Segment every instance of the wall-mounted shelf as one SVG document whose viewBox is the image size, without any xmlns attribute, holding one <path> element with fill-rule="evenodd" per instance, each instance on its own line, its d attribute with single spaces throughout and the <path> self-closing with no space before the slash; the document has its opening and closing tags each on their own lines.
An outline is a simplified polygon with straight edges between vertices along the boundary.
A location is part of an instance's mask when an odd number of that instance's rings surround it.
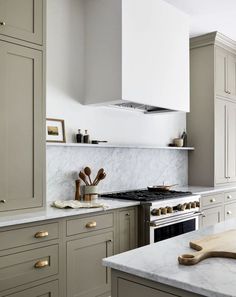
<svg viewBox="0 0 236 297">
<path fill-rule="evenodd" d="M 102 143 L 100 144 L 87 144 L 69 143 L 47 143 L 47 146 L 51 146 L 68 147 L 77 147 L 104 148 L 121 148 L 140 149 L 161 149 L 174 150 L 193 151 L 194 149 L 194 147 L 177 147 L 159 146 L 151 145 L 149 146 L 141 145 L 136 144 L 138 145 L 121 144 L 123 145 L 115 144 Z"/>
</svg>

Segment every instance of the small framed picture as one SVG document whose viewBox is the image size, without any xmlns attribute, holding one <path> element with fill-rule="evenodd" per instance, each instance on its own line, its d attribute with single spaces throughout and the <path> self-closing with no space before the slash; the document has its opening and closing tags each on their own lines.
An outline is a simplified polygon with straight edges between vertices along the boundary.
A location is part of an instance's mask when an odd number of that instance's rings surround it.
<svg viewBox="0 0 236 297">
<path fill-rule="evenodd" d="M 46 119 L 46 141 L 49 142 L 53 142 L 64 143 L 66 142 L 65 133 L 65 127 L 64 120 L 58 119 L 53 119 L 50 118 Z"/>
</svg>

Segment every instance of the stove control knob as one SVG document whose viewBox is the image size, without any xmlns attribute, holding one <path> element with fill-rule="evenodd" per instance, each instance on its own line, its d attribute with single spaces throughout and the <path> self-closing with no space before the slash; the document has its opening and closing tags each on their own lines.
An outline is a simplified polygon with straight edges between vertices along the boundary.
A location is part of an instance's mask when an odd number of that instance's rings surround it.
<svg viewBox="0 0 236 297">
<path fill-rule="evenodd" d="M 191 209 L 191 202 L 186 204 L 186 209 L 189 209 L 187 210 Z"/>
<path fill-rule="evenodd" d="M 173 213 L 173 207 L 167 207 L 167 213 Z"/>
<path fill-rule="evenodd" d="M 157 209 L 152 209 L 151 214 L 154 216 L 160 216 L 161 214 L 161 209 L 159 208 L 155 208 Z"/>
<path fill-rule="evenodd" d="M 191 208 L 196 208 L 197 204 L 196 206 L 196 202 L 191 202 Z"/>
<path fill-rule="evenodd" d="M 196 207 L 200 207 L 200 202 L 198 201 L 196 201 Z"/>
<path fill-rule="evenodd" d="M 186 208 L 186 204 L 180 204 L 177 206 L 177 210 L 180 211 L 184 211 Z"/>
<path fill-rule="evenodd" d="M 161 208 L 161 214 L 166 215 L 167 213 L 167 207 L 163 207 L 165 208 Z"/>
</svg>

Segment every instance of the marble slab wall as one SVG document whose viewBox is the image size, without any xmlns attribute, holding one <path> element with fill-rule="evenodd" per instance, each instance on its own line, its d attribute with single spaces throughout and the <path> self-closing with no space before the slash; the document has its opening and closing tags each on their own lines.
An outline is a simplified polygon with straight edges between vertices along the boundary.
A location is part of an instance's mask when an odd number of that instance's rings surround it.
<svg viewBox="0 0 236 297">
<path fill-rule="evenodd" d="M 92 148 L 48 146 L 47 149 L 47 200 L 50 201 L 60 199 L 74 199 L 75 185 L 74 181 L 77 179 L 79 171 L 86 166 L 91 166 L 93 178 L 94 178 L 99 168 L 104 168 L 107 174 L 107 178 L 99 184 L 99 189 L 100 193 L 115 191 L 128 190 L 144 188 L 148 185 L 162 184 L 164 182 L 167 184 L 179 184 L 180 187 L 188 184 L 188 152 L 184 151 L 161 149 L 147 149 L 125 148 Z"/>
</svg>

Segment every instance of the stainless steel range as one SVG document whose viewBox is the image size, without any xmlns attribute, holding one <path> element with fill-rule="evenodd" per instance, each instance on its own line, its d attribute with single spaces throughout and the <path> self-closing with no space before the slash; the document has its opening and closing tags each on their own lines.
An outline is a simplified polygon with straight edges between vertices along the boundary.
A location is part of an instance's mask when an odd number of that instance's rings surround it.
<svg viewBox="0 0 236 297">
<path fill-rule="evenodd" d="M 201 213 L 199 209 L 200 205 L 200 195 L 194 195 L 190 192 L 172 191 L 160 191 L 139 190 L 135 191 L 122 192 L 102 195 L 103 198 L 123 199 L 140 201 L 139 214 L 139 247 L 147 244 L 156 242 L 176 236 L 199 229 L 199 217 Z"/>
</svg>

